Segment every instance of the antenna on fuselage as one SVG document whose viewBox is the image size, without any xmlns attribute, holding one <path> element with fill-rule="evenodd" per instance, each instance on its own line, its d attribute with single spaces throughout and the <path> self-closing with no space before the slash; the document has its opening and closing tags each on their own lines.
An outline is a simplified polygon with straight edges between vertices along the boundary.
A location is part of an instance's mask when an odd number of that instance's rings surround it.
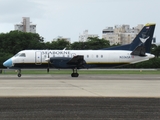
<svg viewBox="0 0 160 120">
<path fill-rule="evenodd" d="M 66 50 L 66 46 L 65 48 L 62 50 Z"/>
</svg>

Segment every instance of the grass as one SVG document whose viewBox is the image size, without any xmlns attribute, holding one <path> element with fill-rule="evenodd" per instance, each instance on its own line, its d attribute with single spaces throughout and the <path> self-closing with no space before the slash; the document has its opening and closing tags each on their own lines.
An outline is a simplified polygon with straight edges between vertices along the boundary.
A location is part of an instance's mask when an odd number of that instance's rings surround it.
<svg viewBox="0 0 160 120">
<path fill-rule="evenodd" d="M 142 69 L 130 70 L 106 70 L 108 69 L 104 70 L 105 69 L 99 70 L 94 70 L 88 69 L 90 70 L 85 69 L 83 70 L 78 70 L 78 73 L 81 74 L 160 74 L 160 70 L 147 70 L 143 69 L 142 71 Z M 47 70 L 41 70 L 37 69 L 31 70 L 27 69 L 23 70 L 23 68 L 21 72 L 23 74 L 71 74 L 72 72 L 73 71 L 69 69 L 65 70 L 51 69 L 49 73 L 47 73 Z M 17 70 L 4 70 L 3 69 L 2 74 L 17 74 Z"/>
</svg>

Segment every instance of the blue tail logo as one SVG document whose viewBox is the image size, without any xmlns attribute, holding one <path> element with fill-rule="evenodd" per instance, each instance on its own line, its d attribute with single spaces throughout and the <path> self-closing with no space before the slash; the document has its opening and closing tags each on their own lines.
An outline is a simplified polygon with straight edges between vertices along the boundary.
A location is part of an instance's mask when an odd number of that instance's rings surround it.
<svg viewBox="0 0 160 120">
<path fill-rule="evenodd" d="M 148 41 L 149 37 L 146 38 L 139 38 L 143 44 L 144 43 L 145 43 L 147 39 Z"/>
</svg>

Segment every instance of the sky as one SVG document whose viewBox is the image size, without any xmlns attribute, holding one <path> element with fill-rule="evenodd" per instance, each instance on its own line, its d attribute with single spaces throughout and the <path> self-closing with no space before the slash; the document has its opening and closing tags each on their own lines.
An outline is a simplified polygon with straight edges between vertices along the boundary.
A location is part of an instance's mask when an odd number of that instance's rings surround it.
<svg viewBox="0 0 160 120">
<path fill-rule="evenodd" d="M 156 23 L 155 34 L 154 32 L 154 37 L 156 37 L 157 43 L 160 43 L 160 17 L 159 13 L 160 9 L 159 4 L 160 6 L 160 0 L 0 0 L 0 33 L 5 33 L 9 32 L 14 29 L 14 25 L 22 22 L 22 17 L 30 17 L 30 20 L 32 23 L 37 25 L 36 30 L 37 33 L 44 38 L 45 41 L 51 41 L 59 36 L 63 36 L 65 38 L 70 38 L 72 42 L 77 42 L 80 34 L 83 34 L 83 31 L 88 30 L 89 34 L 98 34 L 99 38 L 103 37 L 102 36 L 102 30 L 108 27 L 113 27 L 116 25 L 128 24 L 130 27 L 134 27 L 140 24 L 152 23 Z"/>
</svg>

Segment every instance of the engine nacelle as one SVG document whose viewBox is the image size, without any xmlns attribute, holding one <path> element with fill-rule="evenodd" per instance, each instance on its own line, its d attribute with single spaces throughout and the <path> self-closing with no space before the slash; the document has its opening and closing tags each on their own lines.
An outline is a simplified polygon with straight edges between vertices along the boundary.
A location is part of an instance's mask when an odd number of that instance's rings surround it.
<svg viewBox="0 0 160 120">
<path fill-rule="evenodd" d="M 50 64 L 57 68 L 75 68 L 76 66 L 77 65 L 72 65 L 66 64 L 73 58 L 65 57 L 53 57 L 51 58 L 50 59 Z"/>
</svg>

